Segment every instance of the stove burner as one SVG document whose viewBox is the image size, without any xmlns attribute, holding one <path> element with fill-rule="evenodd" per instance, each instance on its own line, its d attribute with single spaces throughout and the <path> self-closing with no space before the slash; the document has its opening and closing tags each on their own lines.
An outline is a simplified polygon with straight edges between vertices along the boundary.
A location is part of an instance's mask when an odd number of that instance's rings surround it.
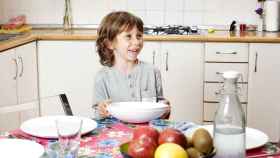
<svg viewBox="0 0 280 158">
<path fill-rule="evenodd" d="M 160 26 L 148 27 L 144 27 L 144 34 L 153 35 L 173 35 L 171 34 L 180 35 L 188 35 L 199 34 L 197 26 L 191 26 L 193 27 L 188 26 L 174 25 L 170 25 L 166 26 Z"/>
</svg>

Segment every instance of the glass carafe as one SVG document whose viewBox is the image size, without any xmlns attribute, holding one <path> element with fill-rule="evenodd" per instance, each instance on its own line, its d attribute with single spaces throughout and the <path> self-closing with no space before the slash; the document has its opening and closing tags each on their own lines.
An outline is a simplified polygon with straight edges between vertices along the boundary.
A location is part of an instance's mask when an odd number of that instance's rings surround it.
<svg viewBox="0 0 280 158">
<path fill-rule="evenodd" d="M 214 146 L 216 147 L 217 151 L 215 158 L 245 158 L 246 144 L 245 134 L 246 124 L 245 115 L 240 102 L 237 91 L 238 90 L 237 85 L 237 81 L 241 75 L 240 73 L 233 71 L 227 71 L 222 74 L 224 80 L 223 87 L 221 91 L 221 96 L 218 109 L 215 114 L 214 123 Z"/>
</svg>

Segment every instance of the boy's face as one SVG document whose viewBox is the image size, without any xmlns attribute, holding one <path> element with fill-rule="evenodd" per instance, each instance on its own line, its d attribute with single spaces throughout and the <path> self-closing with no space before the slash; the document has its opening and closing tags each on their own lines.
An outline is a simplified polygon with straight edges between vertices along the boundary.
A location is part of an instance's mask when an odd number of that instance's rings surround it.
<svg viewBox="0 0 280 158">
<path fill-rule="evenodd" d="M 138 30 L 135 26 L 132 30 L 128 31 L 124 31 L 118 34 L 112 43 L 110 47 L 114 50 L 115 60 L 122 60 L 126 62 L 135 62 L 137 59 L 138 54 L 139 54 L 143 47 L 143 33 Z"/>
</svg>

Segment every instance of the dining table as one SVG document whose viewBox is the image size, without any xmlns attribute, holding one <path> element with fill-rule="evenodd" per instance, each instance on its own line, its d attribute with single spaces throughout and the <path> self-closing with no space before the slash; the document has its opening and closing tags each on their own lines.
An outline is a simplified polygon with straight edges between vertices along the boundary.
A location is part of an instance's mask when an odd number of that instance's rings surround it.
<svg viewBox="0 0 280 158">
<path fill-rule="evenodd" d="M 134 128 L 138 126 L 145 126 L 150 125 L 146 123 L 140 124 L 126 123 L 114 118 L 104 118 L 106 119 L 95 120 L 98 124 L 97 128 L 81 136 L 79 153 L 78 154 L 78 158 L 126 158 L 120 150 L 120 145 L 121 145 L 130 141 L 132 137 L 132 133 Z M 59 158 L 59 144 L 57 139 L 42 138 L 33 136 L 23 132 L 19 128 L 8 132 L 9 134 L 5 136 L 1 136 L 0 138 L 17 138 L 31 140 L 43 145 L 45 151 L 41 158 Z M 280 158 L 280 149 L 276 143 L 269 142 L 264 145 L 260 147 L 252 149 L 246 151 L 246 158 Z"/>
</svg>

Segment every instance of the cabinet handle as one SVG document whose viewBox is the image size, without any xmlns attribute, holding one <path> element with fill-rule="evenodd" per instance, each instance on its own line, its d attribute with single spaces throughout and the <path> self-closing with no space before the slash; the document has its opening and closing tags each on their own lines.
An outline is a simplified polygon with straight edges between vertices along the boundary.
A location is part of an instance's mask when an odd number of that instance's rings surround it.
<svg viewBox="0 0 280 158">
<path fill-rule="evenodd" d="M 258 57 L 258 53 L 256 51 L 255 58 L 255 63 L 254 72 L 257 72 L 257 63 Z"/>
<path fill-rule="evenodd" d="M 154 66 L 155 63 L 155 53 L 156 55 L 155 49 L 152 53 L 153 57 L 152 58 L 152 62 Z"/>
<path fill-rule="evenodd" d="M 21 64 L 21 70 L 19 76 L 20 77 L 22 77 L 24 69 L 23 62 L 23 60 L 21 56 L 18 57 L 18 58 Z"/>
<path fill-rule="evenodd" d="M 216 96 L 221 94 L 221 92 L 222 91 L 218 90 L 214 92 Z"/>
<path fill-rule="evenodd" d="M 216 52 L 216 54 L 234 54 L 234 55 L 238 53 L 236 52 L 231 52 L 227 53 L 221 52 Z"/>
<path fill-rule="evenodd" d="M 168 65 L 168 52 L 167 50 L 165 54 L 166 54 L 165 66 L 166 65 L 165 69 L 167 72 L 169 68 Z"/>
<path fill-rule="evenodd" d="M 216 75 L 222 75 L 224 73 L 220 72 L 216 72 Z"/>
<path fill-rule="evenodd" d="M 15 81 L 17 79 L 18 73 L 18 63 L 16 59 L 15 58 L 11 59 L 14 61 L 16 67 L 15 68 L 16 72 L 15 70 L 15 76 L 13 78 Z"/>
</svg>

